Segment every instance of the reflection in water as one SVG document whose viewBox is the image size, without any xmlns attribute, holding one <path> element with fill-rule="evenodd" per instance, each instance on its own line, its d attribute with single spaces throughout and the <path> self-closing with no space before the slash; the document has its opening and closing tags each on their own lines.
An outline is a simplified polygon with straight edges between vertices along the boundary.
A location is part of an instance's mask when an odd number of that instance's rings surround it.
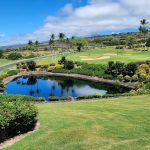
<svg viewBox="0 0 150 150">
<path fill-rule="evenodd" d="M 28 77 L 22 77 L 18 78 L 7 84 L 6 90 L 5 93 L 12 94 L 17 94 L 28 95 L 36 97 L 45 97 L 46 99 L 50 96 L 69 96 L 76 97 L 82 94 L 92 94 L 99 93 L 104 94 L 109 93 L 122 93 L 130 90 L 128 90 L 121 87 L 117 87 L 109 85 L 99 83 L 95 83 L 82 80 L 73 79 L 60 77 L 41 77 L 32 76 Z"/>
</svg>

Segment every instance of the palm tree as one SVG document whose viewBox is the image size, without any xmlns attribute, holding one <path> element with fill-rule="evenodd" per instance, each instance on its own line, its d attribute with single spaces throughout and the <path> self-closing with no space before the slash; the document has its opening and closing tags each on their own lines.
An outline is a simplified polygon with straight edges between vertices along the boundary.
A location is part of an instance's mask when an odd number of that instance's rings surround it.
<svg viewBox="0 0 150 150">
<path fill-rule="evenodd" d="M 146 51 L 146 36 L 148 32 L 148 30 L 146 26 L 150 23 L 145 19 L 144 19 L 140 21 L 140 25 L 139 30 L 143 35 L 144 37 L 144 41 L 145 49 Z"/>
<path fill-rule="evenodd" d="M 65 34 L 63 33 L 59 33 L 59 40 L 64 40 L 65 36 Z"/>
<path fill-rule="evenodd" d="M 55 40 L 55 34 L 51 34 L 50 39 Z"/>
<path fill-rule="evenodd" d="M 37 41 L 35 41 L 36 51 L 39 44 L 40 44 L 39 41 L 35 40 Z"/>
<path fill-rule="evenodd" d="M 54 44 L 54 40 L 50 39 L 48 43 L 49 43 L 50 47 Z"/>
<path fill-rule="evenodd" d="M 29 40 L 28 43 L 29 47 L 31 48 L 33 44 L 32 40 Z"/>
</svg>

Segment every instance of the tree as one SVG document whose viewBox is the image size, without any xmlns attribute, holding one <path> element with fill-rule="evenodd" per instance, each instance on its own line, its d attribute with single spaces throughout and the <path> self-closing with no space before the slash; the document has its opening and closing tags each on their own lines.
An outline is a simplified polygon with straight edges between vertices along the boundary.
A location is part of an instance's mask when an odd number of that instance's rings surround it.
<svg viewBox="0 0 150 150">
<path fill-rule="evenodd" d="M 7 59 L 12 60 L 17 60 L 23 58 L 23 56 L 19 53 L 10 53 L 7 57 Z"/>
<path fill-rule="evenodd" d="M 63 33 L 59 33 L 59 40 L 64 40 L 65 36 L 65 34 Z"/>
<path fill-rule="evenodd" d="M 55 40 L 55 35 L 53 34 L 51 34 L 50 38 L 51 40 Z"/>
<path fill-rule="evenodd" d="M 133 37 L 128 37 L 127 41 L 127 45 L 128 45 L 130 49 L 133 48 L 134 44 L 138 43 L 137 42 L 135 38 Z"/>
<path fill-rule="evenodd" d="M 148 38 L 146 42 L 146 46 L 149 47 L 150 47 L 150 38 Z"/>
<path fill-rule="evenodd" d="M 36 67 L 36 63 L 33 61 L 29 61 L 31 62 L 27 62 L 28 69 L 32 71 L 35 71 Z"/>
<path fill-rule="evenodd" d="M 140 21 L 140 25 L 139 30 L 143 35 L 144 37 L 144 41 L 145 49 L 146 51 L 146 36 L 148 33 L 147 25 L 150 23 L 145 19 L 144 19 Z"/>
<path fill-rule="evenodd" d="M 66 60 L 66 57 L 64 55 L 61 59 L 61 60 L 58 61 L 59 64 L 65 64 Z"/>
<path fill-rule="evenodd" d="M 88 41 L 87 40 L 83 38 L 78 38 L 80 39 L 74 39 L 73 42 L 77 47 L 77 49 L 79 52 L 84 48 L 88 46 Z"/>
<path fill-rule="evenodd" d="M 35 42 L 36 50 L 39 50 L 37 48 L 39 44 L 39 41 L 36 40 Z"/>
<path fill-rule="evenodd" d="M 29 39 L 28 44 L 30 48 L 34 45 L 33 44 L 32 40 L 30 40 Z"/>
<path fill-rule="evenodd" d="M 50 39 L 48 43 L 49 43 L 50 47 L 51 46 L 55 43 L 54 40 Z"/>
<path fill-rule="evenodd" d="M 4 51 L 0 50 L 0 58 L 3 58 L 3 52 Z"/>
</svg>

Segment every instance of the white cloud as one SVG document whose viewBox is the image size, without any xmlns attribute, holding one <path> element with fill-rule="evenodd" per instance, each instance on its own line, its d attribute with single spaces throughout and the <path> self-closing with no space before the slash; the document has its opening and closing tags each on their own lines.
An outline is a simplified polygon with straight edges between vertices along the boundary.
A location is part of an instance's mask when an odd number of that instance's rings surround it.
<svg viewBox="0 0 150 150">
<path fill-rule="evenodd" d="M 148 0 L 115 0 L 117 1 L 111 0 L 89 0 L 89 2 L 86 6 L 78 7 L 80 8 L 75 8 L 70 4 L 65 5 L 56 16 L 48 16 L 42 26 L 32 33 L 30 33 L 24 36 L 16 37 L 0 44 L 1 45 L 21 42 L 19 43 L 24 43 L 31 39 L 32 40 L 46 40 L 52 32 L 53 33 L 58 34 L 59 32 L 63 32 L 68 36 L 87 36 L 106 31 L 115 32 L 116 32 L 123 29 L 134 28 L 138 28 L 139 24 L 139 20 L 145 18 L 149 20 L 150 20 L 150 10 L 149 12 L 150 1 Z"/>
<path fill-rule="evenodd" d="M 5 34 L 4 33 L 0 33 L 0 38 L 5 37 Z"/>
</svg>

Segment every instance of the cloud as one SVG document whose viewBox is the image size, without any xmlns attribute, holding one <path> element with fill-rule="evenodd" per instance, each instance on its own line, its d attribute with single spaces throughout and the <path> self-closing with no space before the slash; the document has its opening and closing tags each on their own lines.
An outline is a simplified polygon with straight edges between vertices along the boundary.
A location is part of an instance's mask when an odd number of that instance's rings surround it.
<svg viewBox="0 0 150 150">
<path fill-rule="evenodd" d="M 6 37 L 5 36 L 5 34 L 4 33 L 0 33 L 0 38 Z"/>
<path fill-rule="evenodd" d="M 76 8 L 74 8 L 71 4 L 67 4 L 54 16 L 48 16 L 45 20 L 42 26 L 32 33 L 27 34 L 23 36 L 13 38 L 0 44 L 1 46 L 2 44 L 19 43 L 17 42 L 23 43 L 27 42 L 29 40 L 47 40 L 50 34 L 52 33 L 57 34 L 61 32 L 63 32 L 68 36 L 89 36 L 94 34 L 101 33 L 108 31 L 111 33 L 112 32 L 117 32 L 121 30 L 133 28 L 137 29 L 139 25 L 139 20 L 145 18 L 149 20 L 150 20 L 150 10 L 149 12 L 150 1 L 148 0 L 115 0 L 117 1 L 111 0 L 89 0 L 87 5 Z"/>
</svg>

